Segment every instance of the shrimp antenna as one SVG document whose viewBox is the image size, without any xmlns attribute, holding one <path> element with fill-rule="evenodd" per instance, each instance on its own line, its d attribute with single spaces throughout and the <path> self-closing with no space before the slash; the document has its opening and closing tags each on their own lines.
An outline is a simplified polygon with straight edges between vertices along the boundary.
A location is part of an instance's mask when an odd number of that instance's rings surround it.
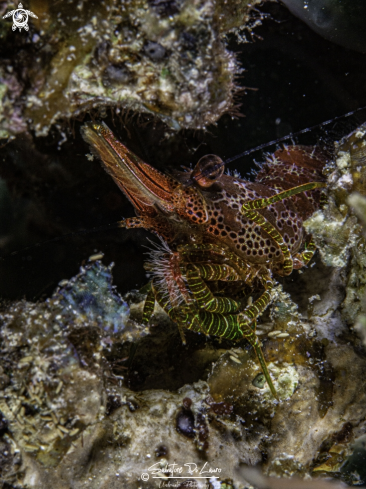
<svg viewBox="0 0 366 489">
<path fill-rule="evenodd" d="M 333 118 L 326 121 L 306 128 L 295 132 L 292 132 L 287 135 L 277 139 L 262 144 L 253 148 L 247 150 L 234 156 L 229 158 L 222 162 L 212 166 L 208 170 L 203 170 L 192 178 L 192 182 L 189 183 L 188 186 L 194 183 L 194 181 L 209 175 L 217 171 L 220 167 L 230 163 L 240 158 L 248 155 L 252 153 L 286 140 L 290 138 L 295 137 L 308 132 L 312 131 L 312 130 L 329 124 L 338 120 L 346 118 L 353 115 L 358 112 L 366 109 L 366 105 L 362 107 L 354 110 L 342 115 Z"/>
</svg>

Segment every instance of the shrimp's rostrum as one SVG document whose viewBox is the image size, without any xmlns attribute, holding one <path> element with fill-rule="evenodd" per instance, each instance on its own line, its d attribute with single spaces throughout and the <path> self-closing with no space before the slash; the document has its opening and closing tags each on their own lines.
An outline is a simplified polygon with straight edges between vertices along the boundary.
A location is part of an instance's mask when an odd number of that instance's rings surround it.
<svg viewBox="0 0 366 489">
<path fill-rule="evenodd" d="M 134 206 L 138 217 L 121 220 L 120 225 L 127 228 L 142 227 L 156 234 L 162 241 L 162 245 L 152 252 L 146 266 L 153 278 L 143 311 L 143 321 L 148 322 L 153 312 L 155 300 L 177 325 L 184 343 L 184 328 L 233 340 L 245 337 L 255 350 L 262 369 L 273 395 L 277 397 L 256 333 L 256 321 L 273 299 L 274 275 L 285 276 L 309 263 L 315 250 L 311 237 L 305 233 L 303 222 L 319 207 L 321 190 L 325 185 L 322 170 L 326 162 L 326 155 L 317 147 L 291 146 L 278 150 L 262 165 L 253 182 L 225 174 L 222 160 L 213 154 L 203 157 L 192 171 L 176 172 L 171 177 L 161 173 L 140 159 L 117 140 L 105 124 L 88 123 L 83 126 L 83 137 L 90 145 L 93 152 L 102 160 L 104 167 Z M 249 305 L 245 304 L 243 291 L 249 287 L 262 291 L 260 296 Z"/>
</svg>

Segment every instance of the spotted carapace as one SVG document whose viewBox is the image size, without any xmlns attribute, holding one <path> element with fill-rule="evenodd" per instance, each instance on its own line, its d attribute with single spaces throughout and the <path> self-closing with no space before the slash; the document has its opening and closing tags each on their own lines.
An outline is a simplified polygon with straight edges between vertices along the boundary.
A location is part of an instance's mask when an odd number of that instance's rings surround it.
<svg viewBox="0 0 366 489">
<path fill-rule="evenodd" d="M 87 123 L 82 128 L 83 137 L 93 151 L 102 161 L 105 168 L 135 208 L 137 218 L 122 219 L 119 226 L 129 228 L 142 227 L 156 234 L 163 243 L 151 252 L 146 268 L 153 276 L 143 311 L 143 321 L 148 322 L 153 313 L 156 301 L 177 325 L 184 343 L 184 328 L 233 340 L 246 338 L 255 350 L 262 369 L 273 395 L 277 397 L 256 333 L 256 321 L 273 299 L 275 276 L 284 276 L 308 264 L 316 249 L 311 238 L 306 233 L 302 223 L 320 206 L 321 188 L 325 186 L 322 170 L 326 162 L 326 154 L 317 147 L 291 146 L 278 150 L 263 163 L 253 182 L 224 173 L 224 164 L 217 155 L 203 156 L 192 171 L 176 172 L 169 176 L 158 171 L 143 161 L 117 140 L 105 124 Z M 249 289 L 260 294 L 251 304 L 244 300 L 244 292 Z"/>
</svg>

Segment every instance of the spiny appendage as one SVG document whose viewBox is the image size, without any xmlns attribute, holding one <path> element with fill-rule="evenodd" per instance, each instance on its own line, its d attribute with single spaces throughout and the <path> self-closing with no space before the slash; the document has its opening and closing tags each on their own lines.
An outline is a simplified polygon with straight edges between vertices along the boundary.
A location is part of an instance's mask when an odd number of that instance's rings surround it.
<svg viewBox="0 0 366 489">
<path fill-rule="evenodd" d="M 197 302 L 199 308 L 214 313 L 221 313 L 221 314 L 238 312 L 240 306 L 238 302 L 229 298 L 216 298 L 205 283 L 198 267 L 194 265 L 189 264 L 187 265 L 182 265 L 182 271 L 185 275 L 190 290 L 194 298 Z M 215 275 L 219 277 L 221 276 L 226 277 L 227 275 L 227 270 L 220 265 L 210 265 L 214 270 Z M 215 280 L 221 280 L 219 278 Z"/>
<path fill-rule="evenodd" d="M 168 315 L 172 321 L 176 323 L 181 337 L 182 342 L 185 346 L 186 342 L 183 328 L 186 327 L 186 323 L 190 323 L 195 326 L 194 331 L 200 331 L 199 324 L 194 316 L 194 315 L 188 313 L 185 306 L 176 307 L 172 307 L 171 303 L 169 298 L 161 288 L 154 280 L 152 283 L 152 288 L 154 295 L 156 301 Z"/>
<path fill-rule="evenodd" d="M 145 264 L 145 269 L 152 273 L 154 280 L 154 286 L 159 289 L 161 295 L 171 303 L 172 307 L 177 307 L 185 302 L 190 302 L 191 299 L 181 274 L 180 267 L 180 255 L 171 251 L 167 244 L 162 240 L 160 244 L 152 243 L 154 247 L 149 253 L 149 259 Z"/>
</svg>

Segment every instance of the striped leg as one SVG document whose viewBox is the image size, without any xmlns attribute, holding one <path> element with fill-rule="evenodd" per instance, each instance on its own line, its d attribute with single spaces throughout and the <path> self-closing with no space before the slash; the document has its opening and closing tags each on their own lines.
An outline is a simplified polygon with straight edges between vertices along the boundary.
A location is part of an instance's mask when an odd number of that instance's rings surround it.
<svg viewBox="0 0 366 489">
<path fill-rule="evenodd" d="M 196 269 L 196 275 L 188 278 L 190 270 L 187 274 L 187 280 L 190 288 L 201 309 L 199 312 L 200 325 L 203 331 L 207 334 L 218 336 L 233 340 L 238 339 L 244 336 L 254 348 L 263 372 L 273 395 L 278 398 L 277 394 L 269 374 L 258 339 L 255 333 L 257 317 L 263 312 L 272 300 L 272 295 L 271 290 L 274 284 L 270 277 L 265 275 L 261 277 L 264 286 L 266 290 L 252 305 L 247 307 L 242 313 L 236 314 L 231 314 L 236 311 L 230 308 L 229 303 L 219 302 L 219 299 L 214 297 L 204 282 Z M 227 301 L 236 302 L 226 298 L 220 298 L 220 301 Z"/>
<path fill-rule="evenodd" d="M 234 340 L 242 339 L 243 335 L 239 326 L 238 321 L 238 314 L 226 314 L 214 313 L 203 310 L 200 310 L 199 315 L 200 323 L 202 327 L 208 334 L 225 338 L 225 339 Z"/>
<path fill-rule="evenodd" d="M 259 362 L 262 370 L 273 396 L 278 399 L 277 393 L 271 379 L 257 336 L 255 333 L 256 321 L 246 322 L 241 322 L 241 315 L 233 314 L 229 314 L 225 315 L 217 313 L 213 313 L 205 311 L 199 311 L 200 326 L 209 334 L 222 337 L 226 339 L 233 340 L 241 339 L 244 336 L 255 350 Z"/>
<path fill-rule="evenodd" d="M 220 259 L 220 261 L 224 259 L 227 264 L 232 268 L 240 278 L 239 280 L 243 280 L 248 284 L 252 281 L 255 276 L 250 265 L 228 249 L 224 247 L 213 244 L 201 244 L 197 245 L 182 245 L 178 246 L 178 251 L 181 256 L 186 258 L 186 261 L 195 263 L 197 265 L 200 263 L 206 263 L 215 259 L 217 255 Z"/>
<path fill-rule="evenodd" d="M 255 334 L 256 318 L 265 310 L 272 298 L 271 290 L 273 286 L 273 282 L 269 276 L 264 274 L 260 277 L 265 290 L 263 294 L 252 304 L 239 313 L 240 305 L 237 301 L 228 298 L 215 297 L 205 282 L 217 280 L 229 281 L 242 280 L 242 278 L 231 265 L 206 263 L 212 258 L 211 253 L 227 256 L 225 249 L 212 245 L 203 245 L 204 251 L 201 247 L 189 246 L 190 252 L 185 246 L 184 253 L 186 262 L 181 262 L 178 256 L 171 259 L 169 265 L 174 272 L 174 281 L 185 281 L 188 287 L 189 301 L 182 294 L 183 302 L 179 305 L 171 300 L 169 287 L 164 291 L 156 280 L 153 281 L 145 303 L 143 314 L 143 321 L 147 322 L 153 313 L 155 299 L 173 321 L 177 324 L 183 343 L 185 345 L 184 328 L 197 332 L 218 336 L 232 340 L 239 339 L 245 337 L 256 351 L 261 367 L 274 396 L 277 397 L 276 392 L 270 378 L 260 346 Z M 191 261 L 192 254 L 197 254 L 200 262 Z"/>
<path fill-rule="evenodd" d="M 266 289 L 264 293 L 250 306 L 249 306 L 241 313 L 238 316 L 239 327 L 243 335 L 253 347 L 255 351 L 264 375 L 274 397 L 278 399 L 277 394 L 270 377 L 257 335 L 255 334 L 256 324 L 256 320 L 260 314 L 264 311 L 271 301 L 272 297 L 271 289 L 273 288 L 273 281 L 267 276 L 262 276 L 262 282 Z"/>
<path fill-rule="evenodd" d="M 152 284 L 152 282 L 150 282 L 150 288 L 147 295 L 144 305 L 143 309 L 142 322 L 143 324 L 147 324 L 149 321 L 153 313 L 155 304 L 155 295 L 154 290 Z"/>
<path fill-rule="evenodd" d="M 216 298 L 212 293 L 202 278 L 198 267 L 192 264 L 185 266 L 183 265 L 187 282 L 190 290 L 200 309 L 203 309 L 209 312 L 218 313 L 233 313 L 239 311 L 240 304 L 235 300 L 227 298 Z M 211 265 L 213 274 L 219 277 L 221 276 L 226 277 L 228 272 L 227 270 L 221 268 L 221 265 Z M 204 270 L 209 271 L 208 267 L 203 269 Z"/>
<path fill-rule="evenodd" d="M 283 200 L 299 193 L 320 188 L 325 188 L 327 183 L 321 182 L 310 182 L 284 191 L 276 194 L 273 196 L 268 198 L 258 199 L 247 202 L 243 205 L 243 212 L 247 210 L 262 209 L 269 206 L 269 205 Z"/>
<path fill-rule="evenodd" d="M 243 204 L 242 209 L 244 216 L 258 224 L 275 242 L 280 249 L 284 257 L 283 270 L 283 275 L 290 275 L 293 269 L 293 260 L 288 247 L 284 241 L 281 235 L 273 225 L 263 216 L 256 210 L 262 209 L 272 204 L 283 200 L 299 193 L 318 188 L 323 188 L 327 185 L 322 182 L 311 182 L 279 193 L 271 197 L 250 201 Z"/>
<path fill-rule="evenodd" d="M 256 353 L 257 357 L 262 369 L 264 375 L 271 391 L 273 396 L 278 400 L 278 396 L 275 388 L 272 382 L 262 351 L 260 345 L 257 335 L 255 333 L 255 324 L 254 327 L 246 326 L 245 332 L 243 332 L 245 337 L 253 347 Z M 242 331 L 243 329 L 243 325 L 241 325 Z"/>
<path fill-rule="evenodd" d="M 195 264 L 195 266 L 198 271 L 201 278 L 207 281 L 214 281 L 218 280 L 223 281 L 237 281 L 241 279 L 237 272 L 231 266 L 223 264 L 222 265 L 216 264 Z"/>
<path fill-rule="evenodd" d="M 245 210 L 244 207 L 248 204 L 244 204 L 242 209 L 244 214 L 244 216 L 258 224 L 275 242 L 280 249 L 284 257 L 283 268 L 283 274 L 288 275 L 292 273 L 293 267 L 293 261 L 292 256 L 289 249 L 282 236 L 272 224 L 268 222 L 266 218 L 256 211 L 252 210 Z"/>
<path fill-rule="evenodd" d="M 308 239 L 305 244 L 305 248 L 304 251 L 295 255 L 294 260 L 297 260 L 297 263 L 294 262 L 294 268 L 298 269 L 303 267 L 307 265 L 313 257 L 316 250 L 316 246 L 314 242 L 313 241 L 312 236 L 309 236 Z"/>
<path fill-rule="evenodd" d="M 249 327 L 252 322 L 256 320 L 259 316 L 267 307 L 270 303 L 272 299 L 272 295 L 271 290 L 274 284 L 270 277 L 262 275 L 261 279 L 263 284 L 266 290 L 264 292 L 253 304 L 244 309 L 244 311 L 239 314 L 239 323 Z"/>
</svg>

